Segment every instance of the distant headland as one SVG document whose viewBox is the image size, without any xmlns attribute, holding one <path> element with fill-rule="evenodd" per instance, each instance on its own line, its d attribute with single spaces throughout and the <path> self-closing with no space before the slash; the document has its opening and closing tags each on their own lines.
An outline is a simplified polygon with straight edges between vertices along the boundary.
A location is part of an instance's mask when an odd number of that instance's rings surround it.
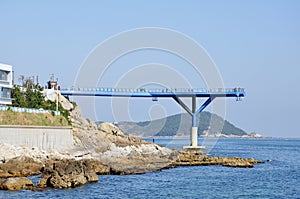
<svg viewBox="0 0 300 199">
<path fill-rule="evenodd" d="M 187 113 L 183 113 L 169 116 L 168 117 L 151 121 L 135 122 L 128 122 L 126 121 L 117 123 L 118 127 L 128 134 L 132 134 L 136 136 L 149 137 L 190 137 L 191 120 L 191 116 Z M 204 111 L 199 114 L 197 118 L 198 130 L 198 137 L 215 137 L 232 138 L 236 137 L 245 138 L 260 138 L 265 137 L 255 132 L 248 134 L 242 129 L 237 127 L 228 121 L 217 115 L 216 114 Z M 218 130 L 221 129 L 221 131 Z"/>
</svg>

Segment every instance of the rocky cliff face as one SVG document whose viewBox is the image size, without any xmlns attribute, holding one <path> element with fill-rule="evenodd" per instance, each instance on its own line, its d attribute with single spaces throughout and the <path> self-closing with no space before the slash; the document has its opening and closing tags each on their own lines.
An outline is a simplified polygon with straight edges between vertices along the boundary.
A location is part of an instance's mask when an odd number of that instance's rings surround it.
<svg viewBox="0 0 300 199">
<path fill-rule="evenodd" d="M 112 172 L 122 174 L 138 173 L 150 171 L 159 170 L 169 163 L 173 156 L 173 152 L 169 149 L 161 147 L 155 144 L 146 142 L 132 135 L 127 135 L 114 125 L 110 123 L 104 123 L 97 125 L 93 122 L 82 118 L 80 107 L 77 106 L 71 113 L 71 118 L 73 130 L 74 141 L 74 145 L 81 149 L 81 156 L 79 153 L 78 156 L 85 157 L 92 157 L 99 160 L 104 164 L 112 168 Z M 151 164 L 155 162 L 160 162 L 160 164 Z M 152 166 L 145 167 L 145 165 L 151 165 Z"/>
</svg>

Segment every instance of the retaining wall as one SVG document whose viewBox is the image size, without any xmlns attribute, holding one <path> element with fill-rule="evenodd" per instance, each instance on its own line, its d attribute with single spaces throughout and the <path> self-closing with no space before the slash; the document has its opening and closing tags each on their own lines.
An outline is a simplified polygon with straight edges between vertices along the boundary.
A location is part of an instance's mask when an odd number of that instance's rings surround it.
<svg viewBox="0 0 300 199">
<path fill-rule="evenodd" d="M 4 125 L 0 125 L 0 143 L 7 143 L 13 145 L 17 145 L 21 146 L 36 147 L 42 150 L 49 150 L 54 149 L 59 150 L 63 150 L 72 146 L 73 140 L 72 132 L 71 127 L 56 127 L 34 126 L 20 126 Z"/>
</svg>

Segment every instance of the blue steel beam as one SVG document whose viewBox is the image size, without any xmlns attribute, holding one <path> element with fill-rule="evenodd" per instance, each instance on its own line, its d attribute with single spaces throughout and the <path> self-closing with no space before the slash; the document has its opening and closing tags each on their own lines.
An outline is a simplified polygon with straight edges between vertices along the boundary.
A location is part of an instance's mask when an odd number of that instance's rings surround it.
<svg viewBox="0 0 300 199">
<path fill-rule="evenodd" d="M 194 104 L 195 102 L 194 101 L 192 102 L 193 106 L 193 110 L 189 110 L 191 109 L 181 100 L 177 97 L 177 96 L 172 98 L 183 108 L 184 108 L 192 117 L 195 111 L 194 110 Z"/>
<path fill-rule="evenodd" d="M 197 127 L 196 119 L 198 114 L 204 110 L 215 98 L 214 96 L 210 97 L 200 106 L 200 108 L 193 114 L 192 119 L 192 127 Z"/>
<path fill-rule="evenodd" d="M 176 91 L 176 89 L 169 90 L 161 90 L 163 89 L 157 90 L 145 89 L 137 91 L 137 89 L 118 89 L 98 88 L 93 89 L 67 89 L 59 91 L 62 95 L 73 96 L 96 96 L 119 97 L 173 97 L 171 98 L 178 97 L 194 97 L 192 96 L 199 97 L 235 97 L 239 98 L 241 97 L 245 97 L 246 93 L 245 93 L 244 89 L 239 88 L 231 89 L 225 89 L 203 90 L 199 91 L 196 89 L 186 89 L 186 91 Z"/>
</svg>

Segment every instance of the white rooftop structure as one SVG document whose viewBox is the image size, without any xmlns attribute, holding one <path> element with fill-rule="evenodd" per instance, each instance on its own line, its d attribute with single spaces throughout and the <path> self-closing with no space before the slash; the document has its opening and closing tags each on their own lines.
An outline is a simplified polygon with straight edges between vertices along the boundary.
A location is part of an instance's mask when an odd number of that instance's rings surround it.
<svg viewBox="0 0 300 199">
<path fill-rule="evenodd" d="M 0 63 L 0 104 L 5 105 L 11 104 L 12 103 L 11 94 L 11 90 L 13 86 L 13 74 L 12 67 L 11 65 L 3 64 Z"/>
</svg>

